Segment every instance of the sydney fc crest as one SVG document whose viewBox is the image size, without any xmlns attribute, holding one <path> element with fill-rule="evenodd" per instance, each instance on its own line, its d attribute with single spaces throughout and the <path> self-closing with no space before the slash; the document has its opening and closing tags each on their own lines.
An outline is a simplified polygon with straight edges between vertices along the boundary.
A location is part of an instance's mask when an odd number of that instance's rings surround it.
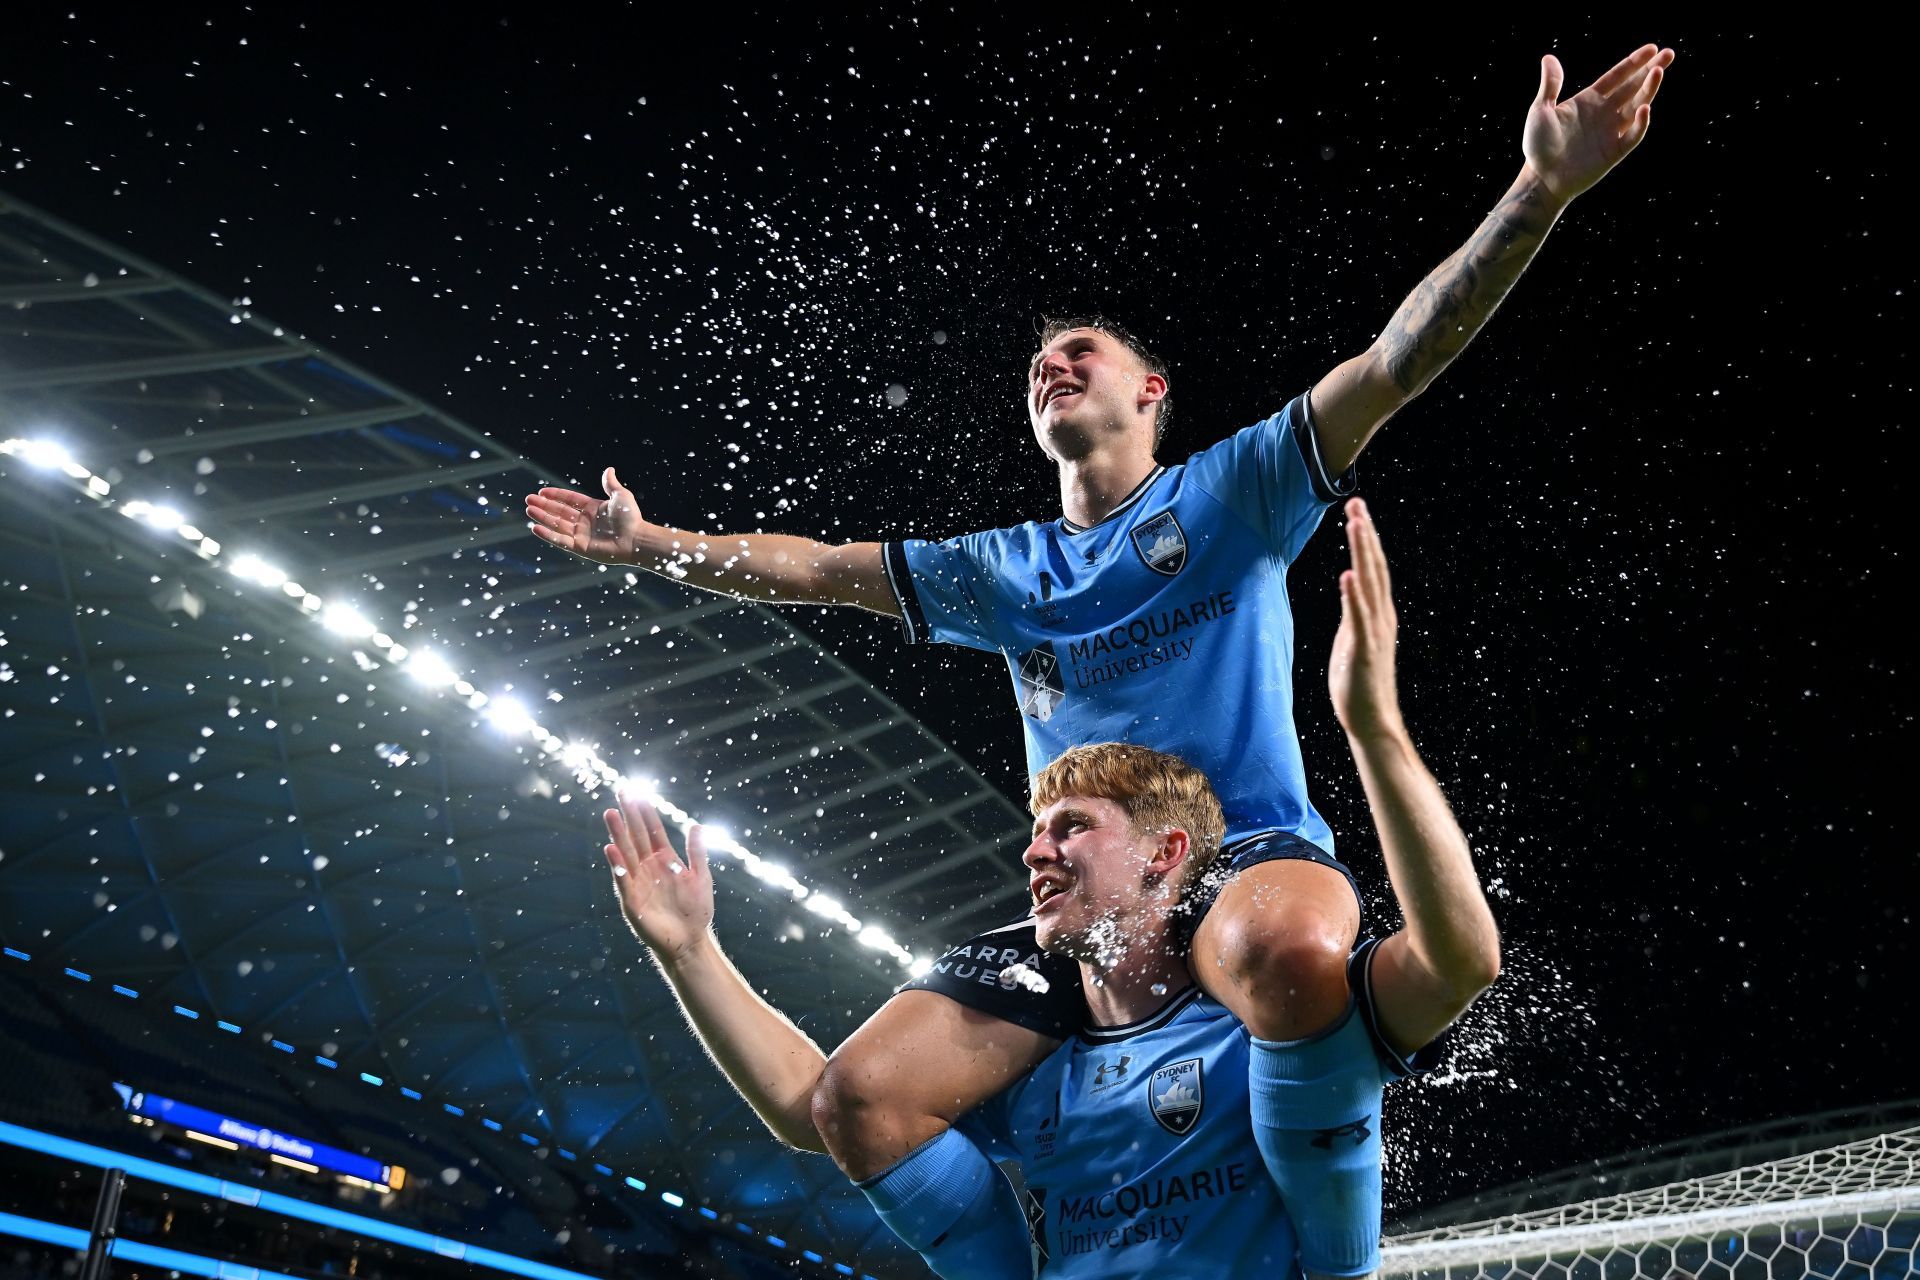
<svg viewBox="0 0 1920 1280">
<path fill-rule="evenodd" d="M 1131 530 L 1133 545 L 1147 567 L 1156 572 L 1168 576 L 1176 575 L 1184 565 L 1188 554 L 1188 545 L 1183 530 L 1171 510 L 1165 510 Z"/>
<path fill-rule="evenodd" d="M 1018 666 L 1018 682 L 1021 713 L 1043 723 L 1049 720 L 1064 697 L 1064 682 L 1052 641 L 1048 641 L 1021 656 Z"/>
<path fill-rule="evenodd" d="M 1194 1128 L 1201 1114 L 1203 1103 L 1202 1059 L 1194 1058 L 1157 1069 L 1149 1080 L 1148 1089 L 1149 1106 L 1154 1118 L 1163 1128 L 1177 1136 L 1184 1136 Z"/>
</svg>

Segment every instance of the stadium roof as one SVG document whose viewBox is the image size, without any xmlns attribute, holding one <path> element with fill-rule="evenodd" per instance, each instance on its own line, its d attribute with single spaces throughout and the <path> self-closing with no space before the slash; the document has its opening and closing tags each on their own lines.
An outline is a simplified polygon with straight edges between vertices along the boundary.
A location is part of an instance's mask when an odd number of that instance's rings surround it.
<svg viewBox="0 0 1920 1280">
<path fill-rule="evenodd" d="M 731 952 L 818 1041 L 833 1045 L 903 977 L 902 959 L 1001 918 L 1025 890 L 1015 858 L 1025 817 L 925 728 L 775 612 L 543 552 L 525 531 L 518 496 L 554 478 L 497 442 L 253 313 L 2 195 L 0 202 L 0 440 L 33 441 L 0 458 L 9 498 L 0 512 L 0 680 L 6 816 L 0 827 L 0 937 L 303 1047 L 615 1167 L 674 1180 L 702 1200 L 872 1267 L 901 1259 L 825 1159 L 781 1154 L 704 1060 L 614 913 L 597 847 L 597 810 L 613 773 L 647 777 L 680 810 L 723 824 L 753 855 L 722 869 L 722 934 Z"/>
</svg>

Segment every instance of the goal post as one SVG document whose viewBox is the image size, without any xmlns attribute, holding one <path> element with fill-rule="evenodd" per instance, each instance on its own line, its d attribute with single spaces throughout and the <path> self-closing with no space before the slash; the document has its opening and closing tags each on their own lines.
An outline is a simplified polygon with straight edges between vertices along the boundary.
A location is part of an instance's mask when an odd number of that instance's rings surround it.
<svg viewBox="0 0 1920 1280">
<path fill-rule="evenodd" d="M 1414 1280 L 1662 1280 L 1673 1277 L 1775 1280 L 1840 1276 L 1861 1280 L 1920 1276 L 1920 1126 L 1731 1171 L 1548 1209 L 1402 1235 L 1386 1241 L 1381 1276 Z"/>
</svg>

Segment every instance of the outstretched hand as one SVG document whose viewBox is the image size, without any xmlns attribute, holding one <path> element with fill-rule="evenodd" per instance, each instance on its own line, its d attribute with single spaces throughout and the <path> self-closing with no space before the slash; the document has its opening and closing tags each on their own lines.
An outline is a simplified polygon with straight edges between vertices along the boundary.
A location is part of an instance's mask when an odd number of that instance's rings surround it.
<svg viewBox="0 0 1920 1280">
<path fill-rule="evenodd" d="M 1329 662 L 1329 689 L 1338 718 L 1349 735 L 1364 735 L 1385 731 L 1399 731 L 1402 726 L 1395 669 L 1397 618 L 1391 594 L 1391 581 L 1383 549 L 1365 501 L 1356 497 L 1346 503 L 1347 536 L 1352 564 L 1339 578 L 1342 614 Z"/>
<path fill-rule="evenodd" d="M 611 841 L 604 848 L 624 915 L 633 932 L 667 966 L 684 957 L 709 933 L 714 915 L 714 892 L 702 827 L 692 826 L 687 835 L 687 860 L 683 863 L 670 843 L 658 811 L 646 801 L 624 793 L 619 796 L 619 808 L 608 808 L 603 815 Z"/>
<path fill-rule="evenodd" d="M 638 539 L 646 524 L 633 493 L 620 483 L 612 466 L 602 472 L 605 500 L 567 489 L 545 488 L 525 498 L 525 510 L 534 534 L 543 541 L 591 560 L 609 564 L 636 564 L 640 558 Z"/>
<path fill-rule="evenodd" d="M 1565 203 L 1595 184 L 1640 143 L 1649 128 L 1651 104 L 1675 55 L 1673 50 L 1649 43 L 1632 53 L 1587 88 L 1565 102 L 1559 98 L 1565 74 L 1558 59 L 1550 54 L 1542 58 L 1540 87 L 1525 124 L 1522 148 L 1528 164 L 1554 197 Z"/>
</svg>

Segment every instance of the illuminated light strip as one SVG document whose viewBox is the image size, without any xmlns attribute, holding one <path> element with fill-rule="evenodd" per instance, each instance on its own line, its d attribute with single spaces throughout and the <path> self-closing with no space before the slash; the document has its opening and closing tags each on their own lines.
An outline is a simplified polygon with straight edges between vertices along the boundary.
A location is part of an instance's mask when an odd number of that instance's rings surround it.
<svg viewBox="0 0 1920 1280">
<path fill-rule="evenodd" d="M 315 615 L 332 632 L 371 643 L 391 663 L 431 688 L 449 688 L 504 733 L 532 737 L 544 752 L 559 759 L 589 791 L 634 789 L 685 832 L 698 823 L 696 816 L 669 801 L 652 781 L 628 780 L 588 744 L 567 742 L 541 725 L 517 699 L 483 693 L 439 655 L 427 650 L 410 650 L 349 603 L 329 603 L 291 579 L 287 572 L 251 554 L 225 555 L 223 547 L 176 508 L 139 499 L 114 499 L 112 484 L 74 459 L 65 447 L 50 441 L 15 437 L 0 441 L 0 455 L 19 457 L 31 465 L 63 474 L 99 505 L 178 538 L 203 560 L 224 565 L 234 576 L 282 594 L 304 614 Z M 754 878 L 807 904 L 809 911 L 842 928 L 848 940 L 891 956 L 915 977 L 928 971 L 933 960 L 915 955 L 880 924 L 859 918 L 833 896 L 814 892 L 785 867 L 756 855 L 720 827 L 706 826 L 708 850 L 734 858 Z"/>
<path fill-rule="evenodd" d="M 648 1182 L 636 1177 L 619 1175 L 611 1166 L 596 1162 L 592 1166 L 596 1173 L 608 1178 L 618 1178 L 636 1192 L 647 1192 Z M 762 1236 L 746 1223 L 735 1220 L 736 1231 L 763 1239 L 772 1247 L 785 1251 L 794 1247 L 773 1232 Z M 10 946 L 0 948 L 6 956 L 25 962 L 33 961 L 30 954 Z M 662 1192 L 660 1200 L 678 1209 L 685 1206 L 685 1199 L 672 1192 Z M 405 1170 L 397 1165 L 391 1168 L 392 1189 L 398 1189 L 405 1180 Z M 461 1119 L 467 1116 L 467 1110 L 453 1103 L 442 1103 L 442 1110 Z M 289 1054 L 297 1054 L 295 1046 L 273 1038 L 270 1046 Z M 504 1130 L 500 1122 L 476 1116 L 484 1127 L 496 1132 Z M 240 1034 L 243 1028 L 225 1021 L 219 1021 L 215 1024 L 227 1033 Z M 697 1206 L 697 1212 L 707 1220 L 718 1221 L 718 1213 L 704 1206 Z M 421 1092 L 400 1085 L 400 1094 L 414 1100 L 422 1100 Z M 384 1079 L 360 1072 L 362 1081 L 379 1087 L 384 1085 Z M 91 982 L 91 976 L 67 967 L 65 974 Z M 146 1117 L 132 1113 L 129 1117 L 134 1122 L 151 1126 L 154 1122 Z M 198 1020 L 198 1012 L 175 1005 L 175 1011 L 189 1015 Z M 834 1268 L 844 1274 L 854 1274 L 845 1264 L 833 1263 Z M 116 985 L 115 989 L 136 998 L 139 992 Z M 384 1191 L 388 1189 L 354 1178 L 363 1185 Z M 576 1157 L 562 1147 L 559 1154 L 570 1160 Z M 192 1136 L 229 1145 L 222 1139 L 207 1139 L 197 1133 Z M 533 1141 L 523 1133 L 522 1139 Z M 875 1280 L 870 1275 L 863 1280 Z"/>
<path fill-rule="evenodd" d="M 239 1144 L 227 1139 L 190 1129 L 182 1130 L 188 1139 L 229 1150 L 236 1151 L 240 1149 Z"/>
<path fill-rule="evenodd" d="M 84 1229 L 62 1226 L 0 1211 L 0 1233 L 20 1238 L 76 1250 L 86 1250 L 89 1245 L 89 1232 Z"/>
<path fill-rule="evenodd" d="M 118 1237 L 109 1243 L 108 1255 L 127 1262 L 164 1267 L 176 1273 L 222 1280 L 235 1280 L 243 1276 L 248 1280 L 297 1280 L 285 1274 L 218 1260 Z M 78 1252 L 86 1250 L 90 1242 L 88 1230 L 0 1212 L 0 1234 L 49 1244 Z"/>
<path fill-rule="evenodd" d="M 336 1228 L 411 1249 L 537 1280 L 595 1280 L 586 1274 L 522 1258 L 413 1229 L 189 1171 L 0 1121 L 0 1142 L 96 1168 L 125 1170 L 126 1175 L 286 1217 Z"/>
<path fill-rule="evenodd" d="M 115 1239 L 109 1249 L 110 1255 L 118 1260 L 161 1267 L 183 1275 L 205 1277 L 209 1280 L 298 1280 L 285 1274 L 236 1263 L 226 1262 L 176 1250 L 126 1239 Z"/>
</svg>

